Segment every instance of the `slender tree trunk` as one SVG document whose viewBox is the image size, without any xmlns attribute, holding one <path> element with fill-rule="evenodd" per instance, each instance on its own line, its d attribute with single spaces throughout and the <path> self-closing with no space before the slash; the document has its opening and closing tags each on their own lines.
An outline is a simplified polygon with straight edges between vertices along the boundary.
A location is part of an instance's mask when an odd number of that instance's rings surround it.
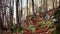
<svg viewBox="0 0 60 34">
<path fill-rule="evenodd" d="M 32 0 L 32 8 L 33 14 L 35 14 L 34 9 L 34 0 Z"/>
<path fill-rule="evenodd" d="M 47 12 L 47 0 L 46 1 L 46 11 L 44 12 Z"/>
<path fill-rule="evenodd" d="M 3 26 L 2 26 L 3 28 L 6 29 L 6 22 L 5 22 L 6 21 L 6 7 L 4 7 L 4 14 L 3 17 L 5 17 L 3 18 L 3 23 L 2 22 Z M 5 18 L 5 19 L 4 18 Z M 5 23 L 5 24 L 4 24 Z"/>
<path fill-rule="evenodd" d="M 21 8 L 20 15 L 21 13 L 20 17 L 20 21 L 21 23 L 22 12 L 23 12 L 22 9 L 22 0 L 21 1 Z"/>
<path fill-rule="evenodd" d="M 28 0 L 27 1 L 27 16 L 28 14 Z"/>
<path fill-rule="evenodd" d="M 2 24 L 1 25 L 3 25 L 3 22 L 4 22 L 4 10 L 3 11 L 1 11 L 3 13 L 1 14 L 2 15 L 1 18 L 2 18 Z M 3 9 L 4 9 L 4 3 L 2 3 L 3 4 L 2 6 L 3 6 Z M 3 1 L 4 2 L 4 1 Z"/>
<path fill-rule="evenodd" d="M 43 8 L 44 12 L 47 12 L 47 0 L 43 0 Z"/>
<path fill-rule="evenodd" d="M 3 16 L 1 16 L 2 14 L 1 15 L 2 11 L 1 10 L 2 10 L 1 6 L 2 8 L 2 4 L 1 1 L 3 0 L 0 0 L 0 18 Z"/>
<path fill-rule="evenodd" d="M 57 0 L 56 1 L 56 9 L 57 7 Z"/>
<path fill-rule="evenodd" d="M 41 6 L 42 10 L 41 11 L 43 10 L 43 0 L 41 0 Z"/>
<path fill-rule="evenodd" d="M 60 5 L 60 0 L 59 1 L 59 7 Z"/>
<path fill-rule="evenodd" d="M 54 8 L 54 0 L 52 0 L 53 6 L 53 10 Z"/>
<path fill-rule="evenodd" d="M 22 0 L 20 0 L 21 2 L 20 1 L 21 8 L 20 6 L 21 11 L 20 9 L 18 16 L 19 15 L 19 25 L 22 25 L 20 23 L 21 23 L 22 11 Z"/>
<path fill-rule="evenodd" d="M 0 30 L 2 30 L 2 24 L 3 26 L 2 22 L 3 23 L 2 21 L 3 17 L 2 19 L 3 15 L 2 14 L 3 10 L 2 12 L 3 7 L 2 4 L 2 0 L 0 0 Z M 1 15 L 2 15 L 2 16 L 1 17 Z"/>
<path fill-rule="evenodd" d="M 12 1 L 13 0 L 10 0 L 10 24 L 9 22 L 10 26 L 9 24 L 10 28 L 11 28 L 13 24 L 13 13 L 12 9 L 13 9 L 11 5 Z"/>
<path fill-rule="evenodd" d="M 16 0 L 16 12 L 17 24 L 19 28 L 20 23 L 19 22 L 18 10 L 18 6 L 19 0 Z"/>
<path fill-rule="evenodd" d="M 42 4 L 41 7 L 42 5 L 42 12 L 45 12 L 46 15 L 48 9 L 47 5 L 47 1 L 49 0 L 41 0 Z"/>
</svg>

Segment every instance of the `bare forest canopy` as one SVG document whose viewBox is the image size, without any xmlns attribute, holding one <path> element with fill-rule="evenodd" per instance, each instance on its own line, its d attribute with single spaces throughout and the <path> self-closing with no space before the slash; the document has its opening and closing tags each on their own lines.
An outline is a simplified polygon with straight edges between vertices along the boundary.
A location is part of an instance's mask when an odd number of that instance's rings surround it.
<svg viewBox="0 0 60 34">
<path fill-rule="evenodd" d="M 29 15 L 35 14 L 39 12 L 45 12 L 45 13 L 50 10 L 56 8 L 60 5 L 60 0 L 0 0 L 0 19 L 2 20 L 3 26 L 7 28 L 7 24 L 10 26 L 13 24 L 20 24 L 22 22 L 20 21 L 26 20 L 26 16 Z M 11 27 L 9 27 L 9 28 L 10 28 Z"/>
</svg>

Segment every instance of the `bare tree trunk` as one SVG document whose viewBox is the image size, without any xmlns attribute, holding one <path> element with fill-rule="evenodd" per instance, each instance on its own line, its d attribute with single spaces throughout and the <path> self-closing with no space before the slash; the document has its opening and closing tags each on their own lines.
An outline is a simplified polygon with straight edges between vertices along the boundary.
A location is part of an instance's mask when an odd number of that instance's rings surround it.
<svg viewBox="0 0 60 34">
<path fill-rule="evenodd" d="M 22 12 L 23 12 L 22 9 L 22 0 L 21 1 L 21 5 L 20 16 L 20 24 L 21 22 Z"/>
<path fill-rule="evenodd" d="M 44 12 L 47 12 L 47 0 L 43 0 L 43 8 Z"/>
<path fill-rule="evenodd" d="M 21 25 L 21 21 L 22 13 L 22 0 L 20 0 L 21 2 L 20 1 L 21 8 L 20 6 L 21 11 L 20 9 L 18 16 L 19 14 L 19 27 Z"/>
<path fill-rule="evenodd" d="M 54 8 L 54 0 L 52 0 L 53 6 L 53 10 Z"/>
<path fill-rule="evenodd" d="M 6 21 L 6 7 L 4 7 L 4 16 L 3 17 L 5 17 L 3 18 L 3 26 L 2 27 L 3 27 L 3 29 L 6 29 L 6 22 L 5 21 Z M 5 19 L 4 19 L 5 18 Z M 4 23 L 5 23 L 5 24 Z"/>
<path fill-rule="evenodd" d="M 9 10 L 10 14 L 10 19 L 9 24 L 9 28 L 11 28 L 13 24 L 13 9 L 11 5 L 12 1 L 13 0 L 10 0 L 10 12 Z"/>
<path fill-rule="evenodd" d="M 27 16 L 28 14 L 28 0 L 27 1 Z"/>
<path fill-rule="evenodd" d="M 28 6 L 28 0 L 27 1 L 27 15 L 31 14 L 28 12 L 30 12 Z"/>
<path fill-rule="evenodd" d="M 59 7 L 60 5 L 60 0 L 59 1 Z"/>
<path fill-rule="evenodd" d="M 34 9 L 34 0 L 32 0 L 32 8 L 33 14 L 35 14 Z"/>
<path fill-rule="evenodd" d="M 45 12 L 47 12 L 47 0 L 46 1 L 46 8 Z"/>
<path fill-rule="evenodd" d="M 18 28 L 20 24 L 19 21 L 18 10 L 18 6 L 19 0 L 16 0 L 16 12 L 17 24 Z"/>
<path fill-rule="evenodd" d="M 22 0 L 21 1 L 21 12 L 20 10 L 21 13 L 21 17 L 22 15 Z"/>
<path fill-rule="evenodd" d="M 57 7 L 57 0 L 56 1 L 56 9 Z"/>
<path fill-rule="evenodd" d="M 0 32 L 2 29 L 2 24 L 3 26 L 2 22 L 3 23 L 2 21 L 3 17 L 2 19 L 3 15 L 2 14 L 3 10 L 2 12 L 3 7 L 2 4 L 2 0 L 0 0 Z"/>
</svg>

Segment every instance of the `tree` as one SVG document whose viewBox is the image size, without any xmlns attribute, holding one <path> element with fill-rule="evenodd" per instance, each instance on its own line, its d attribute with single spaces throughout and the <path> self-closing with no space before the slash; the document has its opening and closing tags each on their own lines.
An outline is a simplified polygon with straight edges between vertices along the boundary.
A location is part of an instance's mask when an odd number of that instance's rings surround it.
<svg viewBox="0 0 60 34">
<path fill-rule="evenodd" d="M 19 0 L 16 0 L 16 15 L 18 27 L 20 25 L 19 21 L 18 10 L 18 6 Z"/>
<path fill-rule="evenodd" d="M 57 0 L 56 1 L 56 9 L 57 7 Z"/>
<path fill-rule="evenodd" d="M 43 7 L 42 7 L 45 13 L 46 11 L 47 13 L 47 0 L 43 0 Z"/>
<path fill-rule="evenodd" d="M 54 9 L 54 0 L 52 0 L 53 6 Z"/>
<path fill-rule="evenodd" d="M 10 19 L 8 24 L 10 27 L 11 28 L 12 28 L 13 22 L 13 6 L 12 8 L 11 4 L 13 4 L 12 0 L 10 0 L 10 9 L 9 8 Z"/>
<path fill-rule="evenodd" d="M 27 16 L 28 14 L 28 0 L 27 1 Z"/>
<path fill-rule="evenodd" d="M 21 7 L 19 7 L 20 9 L 21 10 L 17 12 L 19 12 L 18 16 L 19 14 L 18 18 L 19 16 L 19 25 L 21 23 L 22 11 L 22 0 L 20 0 L 21 2 L 20 3 Z"/>
<path fill-rule="evenodd" d="M 46 1 L 46 8 L 45 12 L 47 12 L 47 0 Z"/>
<path fill-rule="evenodd" d="M 59 7 L 60 5 L 60 0 L 59 1 Z"/>
<path fill-rule="evenodd" d="M 33 14 L 35 14 L 34 9 L 34 0 L 32 0 L 32 8 Z"/>
<path fill-rule="evenodd" d="M 0 0 L 0 29 L 1 31 L 2 27 L 3 23 L 2 25 L 3 21 L 2 23 L 2 16 L 1 16 L 3 11 L 1 11 L 2 10 L 1 6 L 2 8 L 2 2 L 1 1 L 3 0 Z"/>
</svg>

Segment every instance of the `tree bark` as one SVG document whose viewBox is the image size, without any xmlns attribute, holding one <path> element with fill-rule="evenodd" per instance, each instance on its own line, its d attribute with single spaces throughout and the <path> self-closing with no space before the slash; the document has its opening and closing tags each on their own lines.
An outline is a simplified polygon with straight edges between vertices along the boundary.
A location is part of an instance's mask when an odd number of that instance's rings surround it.
<svg viewBox="0 0 60 34">
<path fill-rule="evenodd" d="M 60 5 L 60 0 L 59 1 L 59 7 Z"/>
<path fill-rule="evenodd" d="M 2 8 L 2 0 L 0 0 L 0 30 L 2 30 L 2 24 L 3 26 L 2 22 L 3 23 L 2 21 L 3 17 L 2 19 L 3 16 L 2 11 L 3 13 Z M 2 15 L 2 16 L 1 17 L 1 15 Z"/>
<path fill-rule="evenodd" d="M 17 0 L 16 3 L 16 13 L 17 23 L 19 27 L 19 21 L 18 10 L 18 6 L 19 0 Z"/>
<path fill-rule="evenodd" d="M 54 8 L 54 0 L 52 0 L 53 6 L 53 10 Z"/>
<path fill-rule="evenodd" d="M 56 1 L 56 9 L 57 7 L 57 0 Z"/>
<path fill-rule="evenodd" d="M 27 1 L 27 16 L 28 14 L 28 0 Z"/>
<path fill-rule="evenodd" d="M 11 5 L 11 2 L 13 4 L 11 1 L 13 0 L 10 0 L 10 23 L 9 21 L 10 26 L 9 24 L 10 28 L 11 28 L 13 24 L 13 9 Z"/>
<path fill-rule="evenodd" d="M 33 14 L 35 14 L 34 9 L 34 0 L 32 0 L 32 8 Z"/>
</svg>

